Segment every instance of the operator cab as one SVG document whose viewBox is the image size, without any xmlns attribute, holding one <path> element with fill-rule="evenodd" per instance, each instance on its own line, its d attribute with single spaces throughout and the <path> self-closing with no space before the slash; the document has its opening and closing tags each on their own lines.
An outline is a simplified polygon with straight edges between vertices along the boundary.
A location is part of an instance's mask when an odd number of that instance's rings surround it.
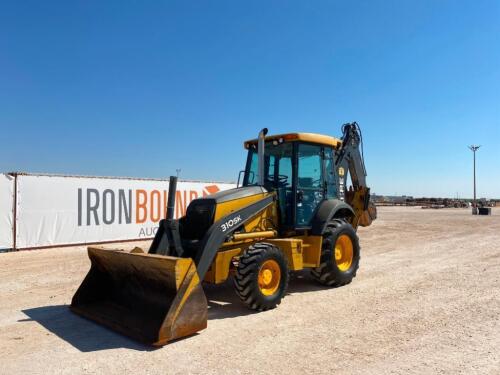
<svg viewBox="0 0 500 375">
<path fill-rule="evenodd" d="M 315 210 L 323 200 L 337 198 L 338 183 L 335 170 L 335 149 L 339 147 L 341 143 L 339 139 L 322 135 L 307 133 L 294 133 L 267 137 L 265 139 L 264 166 L 264 187 L 269 191 L 275 191 L 277 195 L 280 220 L 281 225 L 288 230 L 303 229 L 308 229 Z M 248 153 L 242 186 L 253 186 L 259 184 L 258 167 L 258 147 L 257 140 L 251 140 L 244 143 Z"/>
</svg>

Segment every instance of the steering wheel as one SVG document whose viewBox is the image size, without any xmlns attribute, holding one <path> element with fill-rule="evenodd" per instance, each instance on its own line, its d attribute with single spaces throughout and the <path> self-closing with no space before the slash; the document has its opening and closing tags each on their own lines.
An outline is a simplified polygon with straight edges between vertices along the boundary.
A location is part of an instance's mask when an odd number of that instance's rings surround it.
<svg viewBox="0 0 500 375">
<path fill-rule="evenodd" d="M 286 184 L 288 181 L 288 176 L 286 175 L 278 175 L 278 182 L 284 184 Z"/>
<path fill-rule="evenodd" d="M 270 178 L 270 176 L 269 175 L 266 179 L 266 181 L 278 187 L 285 187 L 287 184 L 288 180 L 288 176 L 286 175 L 278 175 L 276 181 L 274 178 Z"/>
</svg>

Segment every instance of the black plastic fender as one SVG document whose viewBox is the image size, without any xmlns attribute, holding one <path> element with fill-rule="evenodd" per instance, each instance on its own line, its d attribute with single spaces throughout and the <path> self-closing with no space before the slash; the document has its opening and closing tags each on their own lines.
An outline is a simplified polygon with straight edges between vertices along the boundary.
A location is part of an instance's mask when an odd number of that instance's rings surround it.
<svg viewBox="0 0 500 375">
<path fill-rule="evenodd" d="M 320 203 L 315 212 L 311 221 L 311 235 L 322 235 L 325 229 L 328 222 L 335 218 L 352 218 L 355 214 L 351 206 L 341 200 L 337 199 L 327 199 L 329 200 L 324 200 Z"/>
</svg>

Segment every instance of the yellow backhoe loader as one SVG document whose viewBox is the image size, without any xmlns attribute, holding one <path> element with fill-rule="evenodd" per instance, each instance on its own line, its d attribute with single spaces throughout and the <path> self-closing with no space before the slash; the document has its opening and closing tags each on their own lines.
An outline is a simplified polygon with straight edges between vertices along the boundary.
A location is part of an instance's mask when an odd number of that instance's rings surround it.
<svg viewBox="0 0 500 375">
<path fill-rule="evenodd" d="M 361 131 L 355 122 L 343 126 L 341 139 L 309 133 L 296 133 L 268 136 L 264 128 L 257 138 L 243 143 L 248 152 L 246 167 L 236 188 L 193 200 L 182 218 L 173 220 L 177 178 L 170 177 L 167 217 L 161 221 L 155 237 L 147 253 L 138 248 L 130 252 L 89 247 L 88 254 L 91 261 L 91 269 L 74 296 L 70 308 L 74 312 L 148 344 L 160 346 L 175 339 L 193 334 L 207 327 L 207 302 L 201 282 L 220 284 L 233 277 L 236 294 L 249 308 L 260 311 L 275 308 L 285 295 L 289 279 L 289 272 L 310 269 L 313 278 L 325 286 L 335 287 L 347 284 L 355 277 L 359 264 L 360 248 L 356 230 L 358 226 L 368 226 L 376 217 L 375 205 L 371 204 L 362 151 Z M 346 190 L 347 175 L 351 176 L 352 186 Z"/>
</svg>

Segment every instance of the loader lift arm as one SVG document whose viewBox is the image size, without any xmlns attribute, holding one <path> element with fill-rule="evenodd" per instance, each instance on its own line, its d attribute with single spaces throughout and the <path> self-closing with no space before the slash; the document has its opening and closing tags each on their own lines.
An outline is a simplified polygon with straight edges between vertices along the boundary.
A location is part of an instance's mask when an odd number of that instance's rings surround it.
<svg viewBox="0 0 500 375">
<path fill-rule="evenodd" d="M 230 235 L 247 222 L 271 205 L 275 201 L 275 196 L 271 195 L 237 210 L 221 218 L 211 226 L 200 241 L 194 254 L 191 254 L 196 266 L 199 278 L 203 280 L 220 247 Z M 177 182 L 177 177 L 171 175 L 169 185 L 169 190 L 166 219 L 161 220 L 157 232 L 148 252 L 150 254 L 154 254 L 179 257 L 189 257 L 182 245 L 179 230 L 179 220 L 174 219 L 175 197 Z M 238 225 L 228 227 L 223 224 L 237 219 Z"/>
</svg>

